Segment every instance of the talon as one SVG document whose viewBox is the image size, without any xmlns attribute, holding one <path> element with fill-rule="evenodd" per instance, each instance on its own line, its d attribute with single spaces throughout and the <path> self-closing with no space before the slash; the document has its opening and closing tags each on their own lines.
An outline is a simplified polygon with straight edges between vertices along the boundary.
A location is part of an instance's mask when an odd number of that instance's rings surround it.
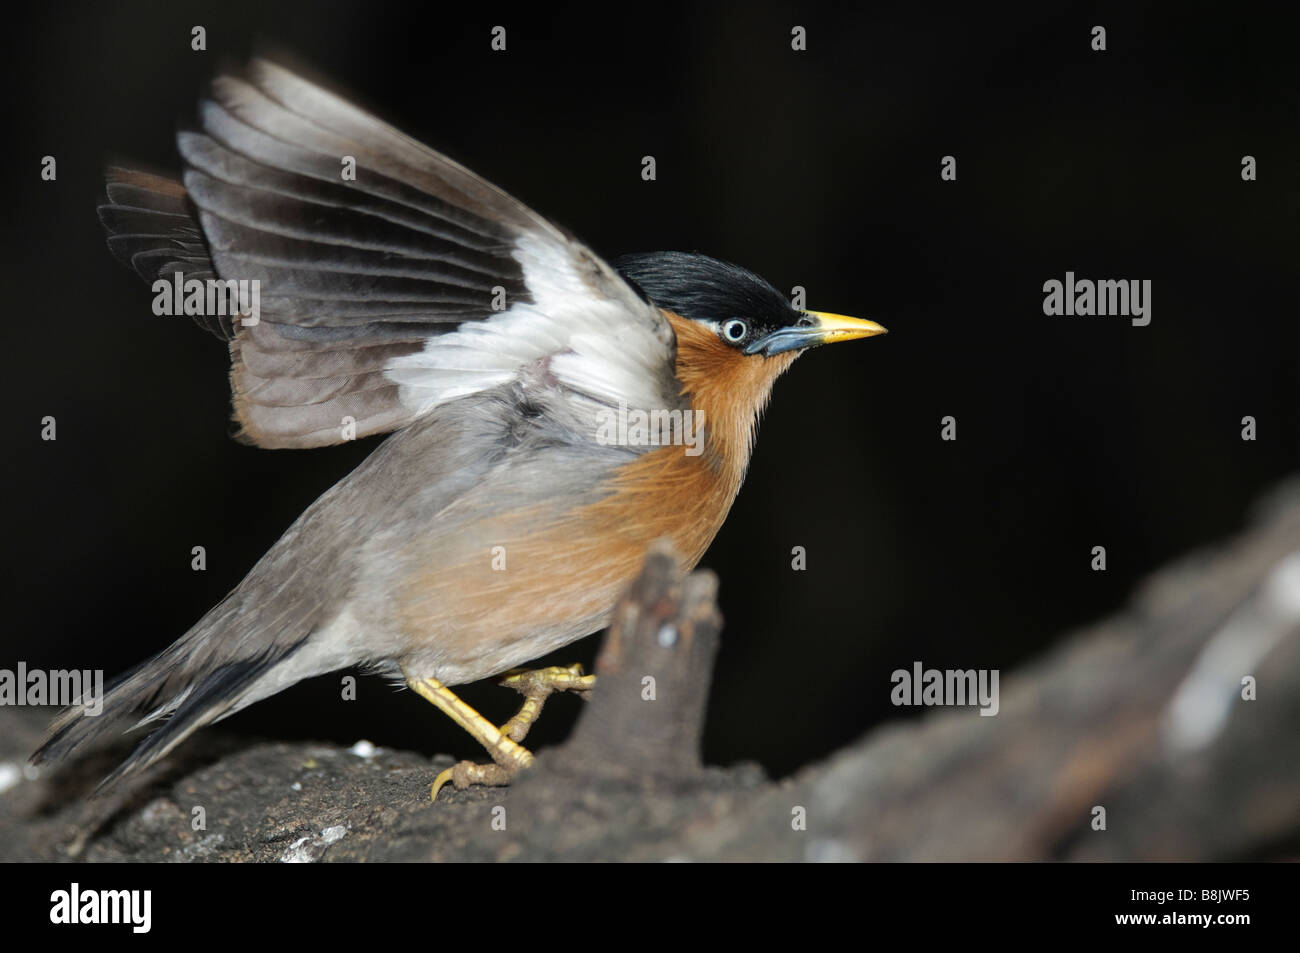
<svg viewBox="0 0 1300 953">
<path fill-rule="evenodd" d="M 456 790 L 463 790 L 473 785 L 496 786 L 508 786 L 522 769 L 533 762 L 530 754 L 526 760 L 521 760 L 512 765 L 506 765 L 494 763 L 482 764 L 466 761 L 462 761 L 443 771 L 437 776 L 432 787 L 430 800 L 435 801 L 439 791 L 449 780 Z"/>
<path fill-rule="evenodd" d="M 436 801 L 438 793 L 443 786 L 453 778 L 453 766 L 446 769 L 438 774 L 432 786 L 430 798 L 431 801 Z"/>
</svg>

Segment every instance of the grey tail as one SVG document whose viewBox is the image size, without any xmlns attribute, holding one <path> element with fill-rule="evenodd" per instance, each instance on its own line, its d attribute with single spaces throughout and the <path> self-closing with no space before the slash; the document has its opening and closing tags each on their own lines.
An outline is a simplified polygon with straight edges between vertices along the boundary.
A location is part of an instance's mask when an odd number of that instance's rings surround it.
<svg viewBox="0 0 1300 953">
<path fill-rule="evenodd" d="M 80 704 L 67 707 L 52 723 L 43 742 L 30 759 L 33 764 L 58 762 L 99 737 L 157 725 L 138 745 L 127 759 L 97 786 L 97 795 L 125 777 L 156 763 L 196 730 L 237 710 L 255 699 L 246 695 L 257 680 L 297 651 L 306 641 L 306 636 L 287 644 L 272 643 L 255 655 L 220 658 L 213 650 L 213 633 L 221 631 L 230 620 L 234 600 L 229 596 L 172 646 L 114 680 L 105 691 L 101 714 L 91 717 Z"/>
</svg>

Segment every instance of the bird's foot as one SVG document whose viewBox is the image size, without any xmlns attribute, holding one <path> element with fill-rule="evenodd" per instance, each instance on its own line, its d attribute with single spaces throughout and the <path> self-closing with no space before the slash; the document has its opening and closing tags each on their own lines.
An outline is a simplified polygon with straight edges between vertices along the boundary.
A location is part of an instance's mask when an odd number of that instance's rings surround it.
<svg viewBox="0 0 1300 953">
<path fill-rule="evenodd" d="M 500 680 L 500 685 L 513 688 L 526 697 L 524 703 L 516 715 L 500 727 L 500 732 L 515 742 L 522 742 L 533 724 L 539 716 L 547 698 L 555 692 L 569 691 L 585 698 L 595 684 L 597 676 L 584 674 L 582 666 L 576 663 L 569 666 L 555 666 L 534 670 L 519 670 L 511 672 Z"/>
<path fill-rule="evenodd" d="M 595 684 L 596 676 L 584 674 L 581 665 L 553 666 L 545 669 L 515 671 L 504 677 L 500 684 L 517 689 L 526 698 L 519 712 L 500 728 L 462 700 L 438 680 L 431 678 L 407 678 L 408 685 L 418 694 L 436 706 L 483 744 L 495 763 L 485 764 L 463 761 L 441 772 L 432 785 L 431 800 L 435 800 L 440 789 L 450 781 L 458 791 L 473 785 L 506 786 L 523 770 L 533 763 L 533 755 L 520 744 L 540 714 L 547 697 L 556 691 L 572 691 L 584 696 Z"/>
<path fill-rule="evenodd" d="M 407 681 L 412 690 L 436 706 L 481 743 L 493 758 L 494 764 L 478 765 L 471 762 L 462 762 L 441 772 L 435 780 L 431 790 L 431 800 L 435 800 L 441 787 L 450 780 L 458 790 L 474 784 L 505 785 L 522 770 L 532 764 L 533 756 L 529 751 L 506 736 L 488 719 L 462 700 L 437 679 L 408 677 Z"/>
</svg>

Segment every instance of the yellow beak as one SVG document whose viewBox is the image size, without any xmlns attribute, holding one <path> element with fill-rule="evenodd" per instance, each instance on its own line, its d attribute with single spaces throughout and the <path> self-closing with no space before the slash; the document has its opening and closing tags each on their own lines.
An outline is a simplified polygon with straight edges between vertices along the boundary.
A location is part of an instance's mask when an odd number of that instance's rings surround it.
<svg viewBox="0 0 1300 953">
<path fill-rule="evenodd" d="M 887 329 L 874 321 L 819 311 L 805 311 L 804 313 L 816 318 L 818 322 L 817 331 L 822 339 L 820 343 L 834 343 L 878 335 L 887 333 Z"/>
<path fill-rule="evenodd" d="M 800 319 L 797 325 L 780 328 L 748 344 L 742 351 L 746 354 L 762 354 L 767 357 L 790 351 L 887 333 L 885 328 L 873 321 L 817 311 L 803 311 L 808 320 Z"/>
</svg>

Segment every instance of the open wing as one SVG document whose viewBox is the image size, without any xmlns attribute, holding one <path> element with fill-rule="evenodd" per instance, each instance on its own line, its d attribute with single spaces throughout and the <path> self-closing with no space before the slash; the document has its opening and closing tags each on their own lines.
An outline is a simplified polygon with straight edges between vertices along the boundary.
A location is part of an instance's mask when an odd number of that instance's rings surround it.
<svg viewBox="0 0 1300 953">
<path fill-rule="evenodd" d="M 334 95 L 270 62 L 256 59 L 243 76 L 219 76 L 200 105 L 199 130 L 182 132 L 177 139 L 185 165 L 183 184 L 127 170 L 109 170 L 108 203 L 99 210 L 115 253 L 150 280 L 180 272 L 187 278 L 258 281 L 260 314 L 257 324 L 208 315 L 199 322 L 230 341 L 234 411 L 242 440 L 264 447 L 309 447 L 341 442 L 347 417 L 359 436 L 399 429 L 444 402 L 513 381 L 556 389 L 581 406 L 673 407 L 681 400 L 673 370 L 674 336 L 665 319 L 600 258 L 522 204 L 461 166 Z"/>
</svg>

